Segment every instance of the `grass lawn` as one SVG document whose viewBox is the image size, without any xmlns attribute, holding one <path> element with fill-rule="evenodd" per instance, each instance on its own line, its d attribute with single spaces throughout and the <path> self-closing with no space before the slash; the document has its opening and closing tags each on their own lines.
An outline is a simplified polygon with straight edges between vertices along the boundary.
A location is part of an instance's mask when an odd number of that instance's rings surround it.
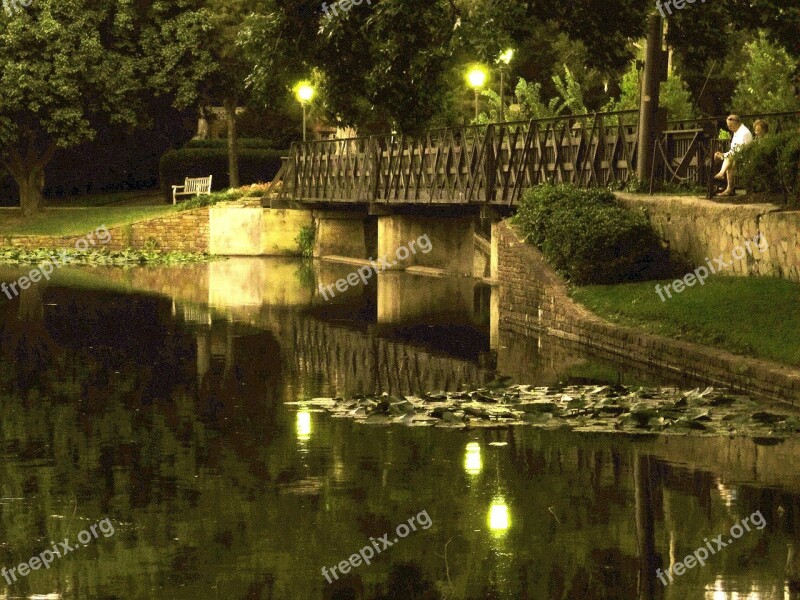
<svg viewBox="0 0 800 600">
<path fill-rule="evenodd" d="M 167 203 L 164 195 L 159 189 L 148 189 L 142 190 L 104 193 L 84 195 L 44 198 L 44 208 L 57 208 L 92 207 L 116 205 L 120 206 L 139 205 L 163 205 Z"/>
<path fill-rule="evenodd" d="M 175 212 L 178 207 L 164 204 L 157 206 L 109 206 L 82 208 L 46 208 L 35 217 L 29 220 L 23 220 L 17 211 L 0 210 L 0 234 L 78 235 L 83 235 L 102 225 L 109 227 L 119 226 Z"/>
<path fill-rule="evenodd" d="M 779 279 L 719 276 L 709 278 L 703 286 L 694 286 L 662 302 L 655 291 L 656 282 L 664 286 L 668 281 L 599 286 L 574 287 L 571 291 L 572 297 L 597 314 L 616 323 L 633 326 L 658 335 L 714 346 L 734 352 L 800 367 L 800 284 Z"/>
</svg>

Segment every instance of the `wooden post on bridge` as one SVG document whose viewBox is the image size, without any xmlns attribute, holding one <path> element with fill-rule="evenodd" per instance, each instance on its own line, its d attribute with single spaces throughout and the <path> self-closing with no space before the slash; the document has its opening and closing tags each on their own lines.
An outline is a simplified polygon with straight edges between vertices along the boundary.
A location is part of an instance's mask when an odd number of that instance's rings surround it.
<svg viewBox="0 0 800 600">
<path fill-rule="evenodd" d="M 649 180 L 652 172 L 656 139 L 660 139 L 666 123 L 664 111 L 659 109 L 660 83 L 667 79 L 667 71 L 668 53 L 662 49 L 663 28 L 661 16 L 653 14 L 648 17 L 646 52 L 640 103 L 637 161 L 636 170 L 637 178 L 641 181 Z"/>
</svg>

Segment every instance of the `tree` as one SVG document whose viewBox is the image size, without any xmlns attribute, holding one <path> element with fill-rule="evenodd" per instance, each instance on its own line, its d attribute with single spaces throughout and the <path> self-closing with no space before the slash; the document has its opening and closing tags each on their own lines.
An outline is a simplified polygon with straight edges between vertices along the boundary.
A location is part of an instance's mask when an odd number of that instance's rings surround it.
<svg viewBox="0 0 800 600">
<path fill-rule="evenodd" d="M 764 32 L 760 32 L 755 40 L 745 45 L 746 62 L 740 69 L 741 74 L 731 102 L 732 110 L 742 113 L 773 112 L 784 112 L 800 110 L 800 100 L 795 94 L 792 84 L 792 75 L 797 66 L 797 62 L 791 58 L 785 49 L 769 40 Z"/>
<path fill-rule="evenodd" d="M 211 55 L 212 62 L 204 80 L 200 83 L 199 92 L 203 105 L 215 101 L 221 102 L 225 109 L 227 129 L 229 176 L 230 187 L 234 188 L 239 187 L 238 146 L 238 134 L 236 110 L 240 103 L 247 102 L 249 91 L 246 84 L 247 77 L 253 69 L 249 56 L 239 41 L 245 33 L 248 18 L 257 10 L 261 14 L 267 14 L 270 21 L 274 21 L 273 15 L 277 12 L 275 5 L 267 0 L 207 0 L 208 33 L 202 41 L 202 45 Z"/>
<path fill-rule="evenodd" d="M 309 70 L 317 66 L 324 74 L 328 116 L 340 125 L 374 125 L 383 129 L 390 125 L 401 131 L 419 130 L 442 118 L 442 106 L 451 108 L 458 100 L 454 98 L 454 86 L 459 86 L 464 65 L 475 60 L 491 63 L 506 46 L 536 48 L 536 33 L 546 28 L 553 38 L 565 34 L 584 43 L 589 66 L 607 70 L 624 63 L 630 55 L 626 42 L 628 35 L 643 35 L 647 6 L 639 0 L 621 0 L 621 5 L 598 24 L 593 15 L 608 13 L 606 5 L 598 0 L 579 0 L 567 4 L 556 0 L 477 2 L 473 0 L 377 0 L 332 12 L 328 3 L 328 16 L 323 15 L 318 4 L 312 6 L 301 0 L 275 0 L 279 7 L 307 26 L 293 26 L 293 39 L 302 39 L 295 47 Z M 272 32 L 260 37 L 254 29 L 250 42 L 253 49 L 264 48 L 267 54 L 272 53 Z M 263 87 L 258 80 L 271 75 L 263 69 L 254 69 L 251 78 L 252 85 Z M 543 79 L 548 85 L 549 65 Z"/>
<path fill-rule="evenodd" d="M 763 30 L 770 41 L 784 47 L 795 60 L 790 70 L 796 78 L 800 77 L 800 72 L 797 68 L 800 58 L 800 4 L 785 0 L 722 0 L 692 6 L 675 12 L 669 19 L 668 43 L 675 51 L 676 61 L 705 114 L 721 114 L 727 107 L 741 71 L 741 63 L 726 72 L 720 66 L 740 53 L 743 40 Z M 702 5 L 702 11 L 695 10 Z"/>
<path fill-rule="evenodd" d="M 10 14 L 0 36 L 0 161 L 18 184 L 23 215 L 29 216 L 39 210 L 44 186 L 44 170 L 59 148 L 68 148 L 93 138 L 100 122 L 135 128 L 143 114 L 146 94 L 174 92 L 176 103 L 188 101 L 196 71 L 181 71 L 187 53 L 203 55 L 198 43 L 204 26 L 202 16 L 186 12 L 187 0 L 137 5 L 106 0 L 74 0 L 70 2 L 38 0 L 33 5 Z"/>
</svg>

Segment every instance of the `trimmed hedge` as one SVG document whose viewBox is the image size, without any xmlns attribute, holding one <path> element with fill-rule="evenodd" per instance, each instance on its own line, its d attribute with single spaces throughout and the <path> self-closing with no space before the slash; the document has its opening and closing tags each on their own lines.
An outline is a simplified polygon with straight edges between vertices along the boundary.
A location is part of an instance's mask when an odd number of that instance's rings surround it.
<svg viewBox="0 0 800 600">
<path fill-rule="evenodd" d="M 212 174 L 212 191 L 230 188 L 228 169 L 228 157 L 226 148 L 185 148 L 178 150 L 172 150 L 165 153 L 160 159 L 160 179 L 162 189 L 167 197 L 171 199 L 171 185 L 183 185 L 185 177 L 205 177 Z M 274 150 L 247 148 L 239 148 L 239 173 L 240 185 L 271 181 L 281 167 L 281 157 L 288 154 L 288 150 Z"/>
<path fill-rule="evenodd" d="M 276 145 L 275 141 L 265 138 L 239 138 L 238 143 L 240 150 L 245 148 L 279 150 L 280 146 Z M 184 148 L 202 148 L 227 149 L 227 138 L 216 138 L 214 139 L 194 139 L 190 140 L 185 144 Z"/>
<path fill-rule="evenodd" d="M 668 251 L 662 247 L 660 239 L 643 212 L 631 211 L 619 206 L 612 192 L 602 189 L 582 190 L 569 185 L 548 185 L 537 186 L 527 191 L 522 200 L 514 221 L 527 240 L 537 246 L 556 270 L 576 284 L 607 284 L 661 277 L 672 272 Z"/>
<path fill-rule="evenodd" d="M 800 194 L 800 132 L 789 131 L 768 135 L 745 146 L 736 153 L 737 174 L 750 191 L 762 191 L 786 195 L 788 200 L 798 201 Z"/>
</svg>

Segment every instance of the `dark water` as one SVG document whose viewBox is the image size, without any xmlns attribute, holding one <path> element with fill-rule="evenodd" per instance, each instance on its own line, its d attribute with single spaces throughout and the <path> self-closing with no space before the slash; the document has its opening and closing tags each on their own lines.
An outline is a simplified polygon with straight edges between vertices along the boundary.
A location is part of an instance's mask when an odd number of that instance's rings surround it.
<svg viewBox="0 0 800 600">
<path fill-rule="evenodd" d="M 32 289 L 12 302 L 4 301 L 0 371 L 2 470 L 0 566 L 15 567 L 66 539 L 73 544 L 83 529 L 86 544 L 9 584 L 0 577 L 0 591 L 13 598 L 184 599 L 458 598 L 463 599 L 760 599 L 789 598 L 800 566 L 793 553 L 798 544 L 800 478 L 794 465 L 800 446 L 795 440 L 767 447 L 745 439 L 602 435 L 514 428 L 473 431 L 401 427 L 371 427 L 284 404 L 302 398 L 339 394 L 453 389 L 510 374 L 519 382 L 550 385 L 560 380 L 630 382 L 653 377 L 619 370 L 545 338 L 526 341 L 496 330 L 490 290 L 467 280 L 439 280 L 394 274 L 328 304 L 313 295 L 313 281 L 330 281 L 353 267 L 319 264 L 314 272 L 295 262 L 242 260 L 186 268 L 64 271 L 54 285 Z M 654 571 L 682 559 L 722 533 L 726 542 L 732 525 L 757 512 L 764 521 L 664 587 Z M 330 584 L 322 574 L 373 542 L 383 550 Z M 107 519 L 94 538 L 87 529 Z M 400 527 L 414 517 L 416 530 Z"/>
</svg>

